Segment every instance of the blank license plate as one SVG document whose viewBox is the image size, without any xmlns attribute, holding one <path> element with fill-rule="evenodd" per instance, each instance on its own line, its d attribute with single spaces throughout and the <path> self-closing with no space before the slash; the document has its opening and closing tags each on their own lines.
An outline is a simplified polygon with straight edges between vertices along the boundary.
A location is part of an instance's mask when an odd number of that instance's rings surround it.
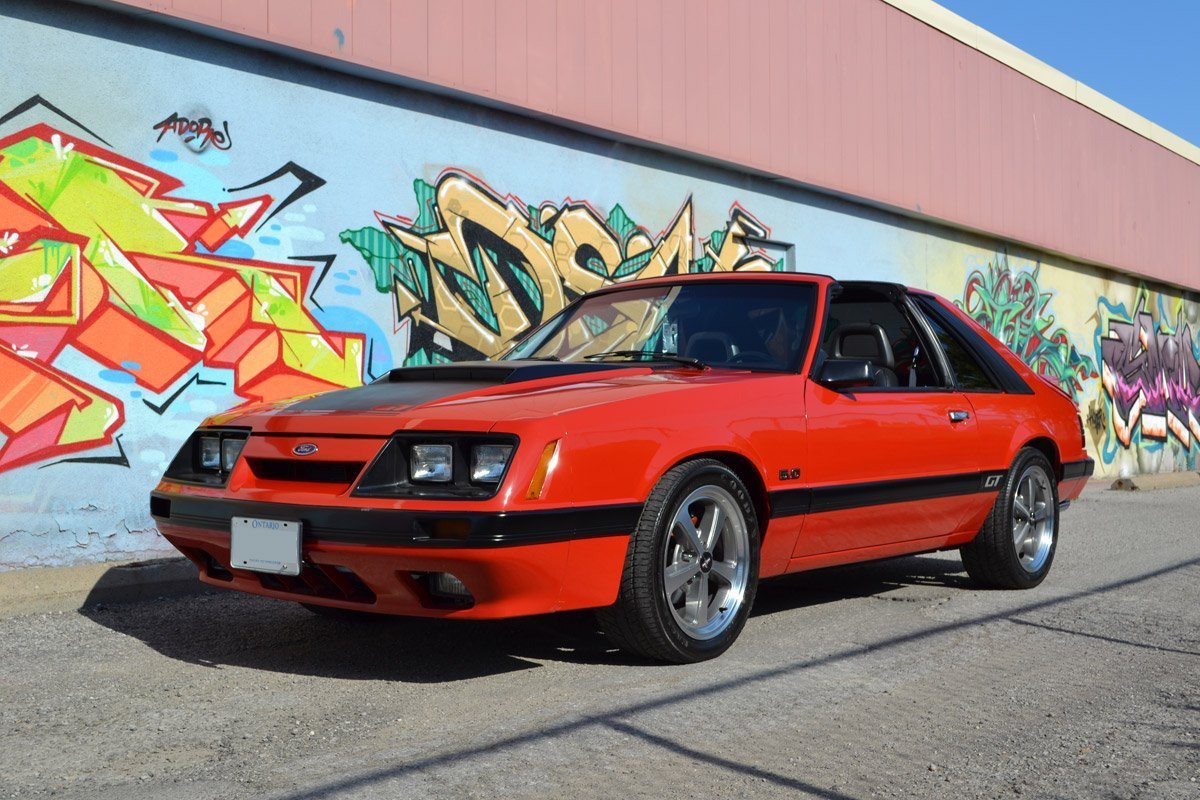
<svg viewBox="0 0 1200 800">
<path fill-rule="evenodd" d="M 301 523 L 297 521 L 288 521 L 241 517 L 233 517 L 231 521 L 231 565 L 235 568 L 267 573 L 296 576 L 300 574 L 301 550 Z"/>
</svg>

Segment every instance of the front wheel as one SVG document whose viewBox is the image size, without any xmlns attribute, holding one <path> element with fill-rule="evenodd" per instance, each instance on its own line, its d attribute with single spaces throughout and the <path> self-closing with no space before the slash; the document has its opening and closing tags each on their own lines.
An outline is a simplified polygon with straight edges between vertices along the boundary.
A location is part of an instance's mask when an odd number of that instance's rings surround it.
<svg viewBox="0 0 1200 800">
<path fill-rule="evenodd" d="M 617 603 L 597 613 L 602 629 L 621 649 L 658 660 L 684 664 L 712 658 L 724 652 L 740 634 L 756 595 L 759 563 L 759 531 L 755 510 L 747 490 L 736 474 L 718 460 L 700 459 L 683 463 L 666 473 L 651 493 L 629 545 Z"/>
<path fill-rule="evenodd" d="M 1041 452 L 1032 448 L 1023 448 L 1018 454 L 1006 477 L 994 506 L 975 539 L 961 548 L 963 564 L 970 577 L 979 584 L 992 588 L 1027 589 L 1039 585 L 1049 572 L 1056 551 L 1059 516 L 1057 485 L 1052 465 Z"/>
</svg>

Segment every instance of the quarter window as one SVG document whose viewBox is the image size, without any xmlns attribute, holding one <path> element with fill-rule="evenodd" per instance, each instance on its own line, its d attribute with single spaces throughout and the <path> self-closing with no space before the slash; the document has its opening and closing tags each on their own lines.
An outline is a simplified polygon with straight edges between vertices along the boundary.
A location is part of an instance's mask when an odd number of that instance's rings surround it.
<svg viewBox="0 0 1200 800">
<path fill-rule="evenodd" d="M 954 374 L 958 388 L 965 390 L 986 391 L 993 391 L 997 389 L 978 360 L 972 355 L 954 335 L 943 326 L 934 315 L 926 315 L 927 320 L 944 352 Z"/>
</svg>

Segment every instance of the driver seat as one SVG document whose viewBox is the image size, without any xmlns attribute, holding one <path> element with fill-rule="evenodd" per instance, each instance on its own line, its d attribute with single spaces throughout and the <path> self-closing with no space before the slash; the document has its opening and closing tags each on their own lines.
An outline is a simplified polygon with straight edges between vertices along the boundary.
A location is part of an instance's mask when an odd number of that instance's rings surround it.
<svg viewBox="0 0 1200 800">
<path fill-rule="evenodd" d="M 875 367 L 874 385 L 878 387 L 897 387 L 899 384 L 892 347 L 882 326 L 874 323 L 851 323 L 840 326 L 834 337 L 834 357 L 856 358 L 870 360 Z"/>
<path fill-rule="evenodd" d="M 728 363 L 739 352 L 731 336 L 723 332 L 705 331 L 693 334 L 688 340 L 685 355 L 707 364 L 715 363 L 719 364 Z"/>
</svg>

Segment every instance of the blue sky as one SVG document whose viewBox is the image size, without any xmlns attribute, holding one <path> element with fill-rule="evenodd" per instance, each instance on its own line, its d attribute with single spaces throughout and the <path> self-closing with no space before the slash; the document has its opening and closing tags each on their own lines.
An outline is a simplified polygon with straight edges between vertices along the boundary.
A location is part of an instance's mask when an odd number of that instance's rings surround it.
<svg viewBox="0 0 1200 800">
<path fill-rule="evenodd" d="M 1197 145 L 1200 141 L 1200 0 L 937 0 L 941 5 L 1000 36 L 1046 63 L 1071 76 Z"/>
</svg>

